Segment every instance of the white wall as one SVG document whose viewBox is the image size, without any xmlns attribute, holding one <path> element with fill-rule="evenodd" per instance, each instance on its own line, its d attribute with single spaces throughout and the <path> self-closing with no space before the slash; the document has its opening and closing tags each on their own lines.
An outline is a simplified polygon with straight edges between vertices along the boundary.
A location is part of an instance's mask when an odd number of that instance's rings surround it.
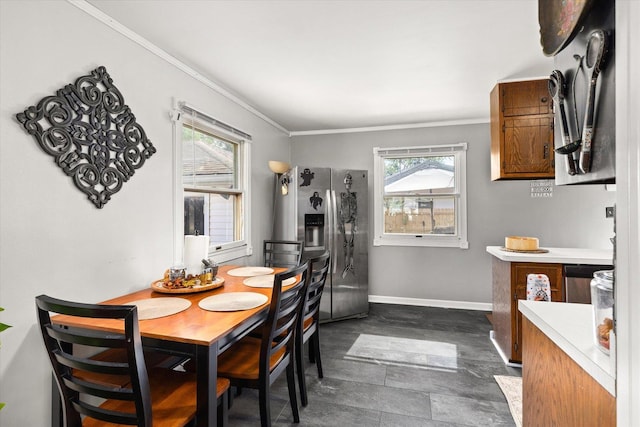
<svg viewBox="0 0 640 427">
<path fill-rule="evenodd" d="M 614 205 L 615 193 L 606 191 L 604 185 L 572 186 L 554 186 L 552 198 L 530 198 L 530 181 L 490 181 L 490 137 L 489 124 L 470 125 L 294 137 L 292 147 L 292 162 L 306 166 L 329 166 L 341 168 L 367 169 L 373 177 L 373 147 L 413 146 L 468 142 L 467 168 L 469 249 L 434 248 L 378 247 L 370 246 L 369 294 L 378 297 L 393 297 L 453 301 L 452 306 L 465 306 L 464 302 L 481 303 L 488 307 L 491 300 L 491 267 L 490 256 L 484 249 L 489 245 L 504 245 L 504 236 L 513 235 L 537 236 L 541 247 L 561 247 L 612 248 L 609 238 L 613 236 L 613 221 L 605 218 L 605 207 Z M 373 191 L 372 177 L 368 188 Z M 373 236 L 373 223 L 369 233 Z"/>
<path fill-rule="evenodd" d="M 14 326 L 0 335 L 0 400 L 8 405 L 0 412 L 0 426 L 48 426 L 50 413 L 50 368 L 36 323 L 34 297 L 43 293 L 79 301 L 96 302 L 147 286 L 172 263 L 172 124 L 168 115 L 175 97 L 186 100 L 224 121 L 253 135 L 252 206 L 252 241 L 261 253 L 261 242 L 270 231 L 272 175 L 267 166 L 267 159 L 288 160 L 290 142 L 286 135 L 65 1 L 2 1 L 0 5 L 0 290 L 1 321 Z M 56 166 L 14 118 L 17 113 L 100 65 L 105 66 L 157 150 L 103 209 L 97 209 Z"/>
</svg>

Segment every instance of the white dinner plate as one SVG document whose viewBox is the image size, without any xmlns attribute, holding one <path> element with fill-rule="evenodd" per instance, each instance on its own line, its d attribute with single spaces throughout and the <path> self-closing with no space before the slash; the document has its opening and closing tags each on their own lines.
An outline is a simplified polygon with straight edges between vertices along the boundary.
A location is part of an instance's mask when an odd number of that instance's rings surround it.
<svg viewBox="0 0 640 427">
<path fill-rule="evenodd" d="M 246 286 L 257 288 L 271 288 L 273 287 L 275 275 L 271 274 L 272 275 L 267 275 L 255 276 L 244 279 L 243 282 Z M 288 286 L 294 284 L 296 281 L 296 277 L 292 277 L 283 281 L 283 286 Z"/>
<path fill-rule="evenodd" d="M 268 301 L 268 297 L 263 294 L 252 292 L 229 292 L 211 296 L 199 301 L 200 308 L 210 311 L 235 311 L 246 310 L 258 307 L 262 305 Z"/>
<path fill-rule="evenodd" d="M 233 269 L 228 271 L 227 274 L 231 276 L 247 277 L 271 274 L 275 271 L 271 268 L 267 267 L 252 266 L 247 267 L 242 267 Z"/>
<path fill-rule="evenodd" d="M 124 305 L 136 305 L 138 312 L 138 320 L 144 320 L 151 319 L 173 315 L 185 310 L 191 306 L 191 302 L 187 299 L 174 297 L 163 297 L 161 298 L 148 298 L 124 303 Z"/>
</svg>

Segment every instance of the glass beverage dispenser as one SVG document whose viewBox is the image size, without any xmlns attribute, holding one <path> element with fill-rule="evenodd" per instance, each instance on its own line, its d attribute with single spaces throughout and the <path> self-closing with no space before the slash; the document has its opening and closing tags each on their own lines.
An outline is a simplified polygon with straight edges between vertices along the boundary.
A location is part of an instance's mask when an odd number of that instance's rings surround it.
<svg viewBox="0 0 640 427">
<path fill-rule="evenodd" d="M 611 348 L 611 334 L 614 327 L 614 294 L 613 290 L 614 280 L 614 270 L 602 270 L 594 273 L 591 283 L 591 288 L 592 302 L 594 313 L 594 324 L 595 340 L 599 349 L 609 355 Z"/>
</svg>

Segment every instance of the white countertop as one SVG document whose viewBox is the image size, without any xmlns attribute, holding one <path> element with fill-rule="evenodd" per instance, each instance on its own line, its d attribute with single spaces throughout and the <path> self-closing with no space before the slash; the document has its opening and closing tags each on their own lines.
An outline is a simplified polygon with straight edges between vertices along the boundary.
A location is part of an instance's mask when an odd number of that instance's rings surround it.
<svg viewBox="0 0 640 427">
<path fill-rule="evenodd" d="M 548 253 L 525 253 L 505 251 L 498 246 L 487 246 L 486 251 L 492 255 L 503 261 L 514 262 L 527 262 L 550 263 L 573 264 L 612 265 L 613 261 L 613 249 L 561 248 L 541 247 L 541 249 L 547 249 Z"/>
<path fill-rule="evenodd" d="M 596 345 L 593 328 L 593 307 L 589 304 L 578 304 L 554 302 L 547 302 L 519 300 L 519 311 L 526 317 L 551 340 L 612 395 L 616 396 L 615 379 L 615 368 L 611 357 L 599 350 Z"/>
</svg>

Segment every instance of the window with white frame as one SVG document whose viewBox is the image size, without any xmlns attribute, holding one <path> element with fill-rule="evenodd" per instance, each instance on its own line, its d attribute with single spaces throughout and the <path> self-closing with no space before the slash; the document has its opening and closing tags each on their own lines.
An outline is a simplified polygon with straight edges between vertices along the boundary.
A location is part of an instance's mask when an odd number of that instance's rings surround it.
<svg viewBox="0 0 640 427">
<path fill-rule="evenodd" d="M 466 142 L 457 144 L 393 148 L 374 148 L 374 246 L 388 245 L 393 246 L 423 246 L 468 248 L 467 233 L 466 168 Z"/>
<path fill-rule="evenodd" d="M 176 245 L 176 259 L 180 259 L 182 251 L 182 243 L 185 235 L 208 235 L 210 241 L 209 254 L 214 256 L 216 261 L 221 262 L 251 254 L 249 234 L 249 185 L 250 135 L 223 123 L 184 103 L 180 103 L 175 115 L 175 148 L 174 155 L 176 159 L 176 219 L 175 223 Z"/>
</svg>

